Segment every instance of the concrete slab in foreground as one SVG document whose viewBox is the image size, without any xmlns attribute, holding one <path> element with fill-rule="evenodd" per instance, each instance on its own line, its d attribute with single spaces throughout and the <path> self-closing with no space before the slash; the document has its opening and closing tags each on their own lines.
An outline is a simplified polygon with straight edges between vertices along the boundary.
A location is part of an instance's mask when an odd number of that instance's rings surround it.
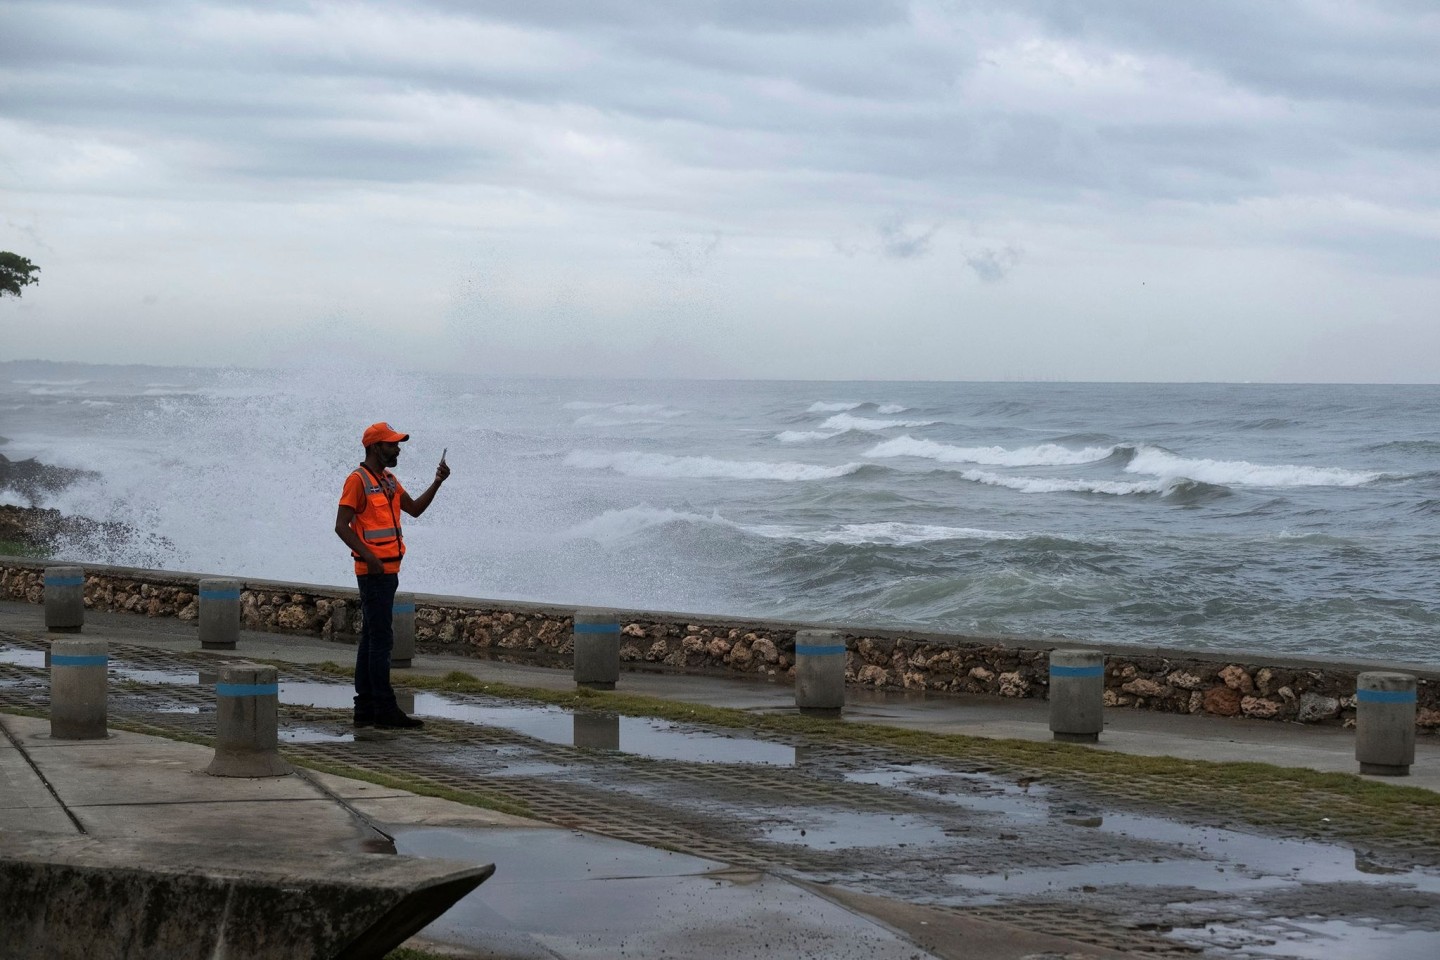
<svg viewBox="0 0 1440 960">
<path fill-rule="evenodd" d="M 276 858 L 273 851 L 251 845 L 192 844 L 50 836 L 28 837 L 7 833 L 0 838 L 0 929 L 5 931 L 5 956 L 22 960 L 204 960 L 216 957 L 286 960 L 293 957 L 380 958 L 435 919 L 492 874 L 495 868 L 383 855 L 329 854 Z"/>
</svg>

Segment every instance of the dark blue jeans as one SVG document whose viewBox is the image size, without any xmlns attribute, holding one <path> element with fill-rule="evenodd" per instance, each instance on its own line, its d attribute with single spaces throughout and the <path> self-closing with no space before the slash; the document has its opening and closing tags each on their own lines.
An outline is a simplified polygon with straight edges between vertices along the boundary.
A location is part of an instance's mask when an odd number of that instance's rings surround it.
<svg viewBox="0 0 1440 960">
<path fill-rule="evenodd" d="M 393 627 L 393 605 L 398 586 L 398 574 L 357 575 L 362 613 L 362 631 L 357 650 L 355 670 L 355 712 L 357 718 L 373 718 L 396 707 L 396 699 L 390 678 L 390 663 L 394 640 Z"/>
</svg>

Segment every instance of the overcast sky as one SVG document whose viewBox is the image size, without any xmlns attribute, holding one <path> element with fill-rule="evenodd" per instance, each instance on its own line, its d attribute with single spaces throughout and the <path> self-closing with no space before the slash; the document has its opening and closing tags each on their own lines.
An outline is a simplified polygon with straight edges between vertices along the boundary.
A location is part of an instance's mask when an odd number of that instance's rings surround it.
<svg viewBox="0 0 1440 960">
<path fill-rule="evenodd" d="M 1295 0 L 892 2 L 877 0 L 391 0 L 384 2 L 39 2 L 0 2 L 0 245 L 42 265 L 41 284 L 0 303 L 0 357 L 129 362 L 273 364 L 325 351 L 366 362 L 483 373 L 773 378 L 1440 381 L 1440 3 Z"/>
</svg>

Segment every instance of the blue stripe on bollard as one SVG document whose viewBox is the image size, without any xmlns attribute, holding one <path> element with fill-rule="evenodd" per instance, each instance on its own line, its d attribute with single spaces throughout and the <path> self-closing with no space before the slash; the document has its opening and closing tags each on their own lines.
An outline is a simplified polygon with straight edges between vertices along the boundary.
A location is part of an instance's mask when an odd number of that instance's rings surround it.
<svg viewBox="0 0 1440 960">
<path fill-rule="evenodd" d="M 199 595 L 202 600 L 238 601 L 240 598 L 240 590 L 234 589 L 232 590 L 200 590 Z"/>
<path fill-rule="evenodd" d="M 52 654 L 50 663 L 54 666 L 81 667 L 106 666 L 108 662 L 108 655 L 64 655 Z"/>
<path fill-rule="evenodd" d="M 416 609 L 416 605 L 413 603 L 395 603 L 392 608 L 394 613 L 414 613 Z"/>
<path fill-rule="evenodd" d="M 229 697 L 262 696 L 278 696 L 278 683 L 270 684 L 239 684 L 217 683 L 216 690 L 218 696 Z"/>
<path fill-rule="evenodd" d="M 83 576 L 79 577 L 71 576 L 64 576 L 60 577 L 46 577 L 43 584 L 48 587 L 71 587 L 84 585 L 84 580 Z"/>
<path fill-rule="evenodd" d="M 1061 666 L 1051 665 L 1049 674 L 1053 677 L 1080 678 L 1098 677 L 1103 676 L 1104 667 L 1099 665 L 1093 666 Z"/>
<path fill-rule="evenodd" d="M 1415 703 L 1417 699 L 1416 691 L 1403 691 L 1357 690 L 1356 697 L 1358 702 L 1375 703 L 1389 703 L 1398 704 Z"/>
<path fill-rule="evenodd" d="M 845 645 L 796 645 L 795 652 L 800 655 L 834 655 L 843 654 L 847 651 Z"/>
<path fill-rule="evenodd" d="M 574 626 L 574 633 L 620 633 L 620 628 L 618 623 L 576 623 Z"/>
</svg>

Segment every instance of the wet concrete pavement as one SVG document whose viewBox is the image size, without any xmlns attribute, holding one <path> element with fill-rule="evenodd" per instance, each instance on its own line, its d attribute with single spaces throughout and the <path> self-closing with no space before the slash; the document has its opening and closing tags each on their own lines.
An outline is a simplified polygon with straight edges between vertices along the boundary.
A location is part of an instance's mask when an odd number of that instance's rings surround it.
<svg viewBox="0 0 1440 960">
<path fill-rule="evenodd" d="M 349 647 L 306 639 L 245 633 L 238 654 L 296 664 L 282 675 L 284 739 L 297 758 L 403 775 L 528 805 L 545 823 L 515 819 L 394 789 L 314 774 L 282 781 L 226 781 L 278 792 L 217 801 L 193 782 L 209 757 L 208 749 L 124 733 L 82 751 L 43 745 L 43 721 L 3 717 L 16 742 L 0 742 L 0 829 L 65 830 L 72 815 L 102 832 L 153 829 L 156 785 L 135 782 L 124 792 L 94 786 L 128 776 L 179 777 L 165 820 L 214 817 L 241 811 L 291 852 L 392 837 L 399 852 L 497 862 L 497 875 L 426 933 L 477 956 L 894 956 L 1041 957 L 1089 955 L 1308 957 L 1365 955 L 1390 960 L 1440 956 L 1440 852 L 1427 843 L 1357 846 L 1218 825 L 1198 801 L 1164 812 L 1085 790 L 1085 784 L 966 763 L 789 738 L 752 738 L 647 719 L 584 714 L 484 697 L 416 693 L 415 711 L 434 718 L 425 732 L 355 739 L 345 720 L 348 690 L 303 665 L 347 660 Z M 114 643 L 112 713 L 191 736 L 214 726 L 203 666 L 220 658 L 199 654 L 191 625 L 115 615 L 92 617 L 85 633 Z M 1219 760 L 1252 760 L 1346 772 L 1354 770 L 1352 735 L 1342 730 L 1109 711 L 1103 749 Z M 1044 704 L 872 695 L 857 697 L 847 719 L 936 731 L 1049 740 Z M 794 710 L 787 685 L 626 672 L 620 686 L 628 692 L 758 711 Z M 43 641 L 37 606 L 0 603 L 0 706 L 42 697 Z M 458 668 L 488 680 L 561 690 L 573 688 L 567 671 L 420 655 L 412 672 L 438 676 Z M 66 755 L 75 768 L 56 775 L 69 814 L 23 775 L 25 765 L 57 762 Z M 1440 750 L 1422 740 L 1410 785 L 1440 790 Z M 284 809 L 295 821 L 277 829 L 273 812 Z M 129 753 L 133 764 L 104 760 Z"/>
</svg>

